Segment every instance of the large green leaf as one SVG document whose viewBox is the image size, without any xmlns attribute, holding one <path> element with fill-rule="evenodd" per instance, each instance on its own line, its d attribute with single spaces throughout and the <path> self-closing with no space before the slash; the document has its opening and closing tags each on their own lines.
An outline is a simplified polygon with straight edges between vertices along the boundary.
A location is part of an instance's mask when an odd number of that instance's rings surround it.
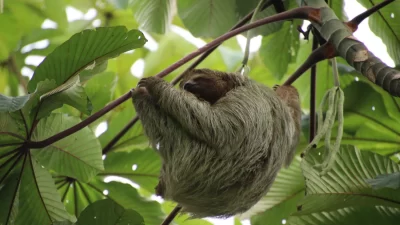
<svg viewBox="0 0 400 225">
<path fill-rule="evenodd" d="M 327 213 L 328 212 L 315 213 L 308 215 L 301 216 L 295 217 L 290 217 L 286 224 L 291 225 L 352 225 L 356 224 L 369 225 L 391 225 L 398 224 L 400 213 L 398 209 L 379 207 L 366 207 L 362 209 L 356 208 L 346 208 Z"/>
<path fill-rule="evenodd" d="M 305 189 L 304 180 L 300 166 L 300 157 L 296 157 L 289 168 L 282 168 L 278 174 L 271 188 L 265 197 L 264 197 L 254 206 L 247 212 L 240 216 L 241 219 L 245 219 L 252 216 L 251 221 L 252 225 L 261 225 L 268 221 L 272 224 L 279 224 L 283 219 L 287 219 L 291 213 L 295 212 L 298 201 L 304 196 Z"/>
<path fill-rule="evenodd" d="M 399 109 L 400 103 L 399 99 L 395 98 L 384 92 L 381 88 L 372 86 L 373 84 L 365 82 L 353 82 L 344 89 L 345 95 L 346 96 L 344 109 L 345 117 L 345 123 L 344 130 L 345 134 L 343 138 L 342 143 L 355 145 L 359 148 L 365 150 L 379 151 L 379 153 L 384 154 L 395 152 L 400 146 L 398 139 L 400 132 L 399 126 L 393 126 L 400 123 L 400 113 Z"/>
<path fill-rule="evenodd" d="M 299 34 L 297 30 L 297 26 L 301 24 L 297 21 L 293 22 L 286 22 L 280 30 L 267 37 L 263 37 L 262 45 L 260 49 L 260 55 L 263 60 L 265 65 L 272 73 L 277 79 L 282 79 L 286 72 L 288 67 L 289 63 L 295 60 L 299 49 Z"/>
<path fill-rule="evenodd" d="M 154 32 L 162 34 L 165 33 L 172 20 L 174 7 L 175 7 L 175 0 L 135 0 L 133 3 L 133 7 L 135 17 L 138 22 L 143 29 L 147 31 Z"/>
<path fill-rule="evenodd" d="M 139 30 L 133 30 L 127 31 L 126 27 L 102 27 L 91 30 L 85 30 L 72 36 L 69 40 L 64 43 L 57 48 L 50 54 L 46 58 L 37 68 L 31 80 L 28 85 L 28 90 L 33 93 L 38 83 L 46 79 L 51 79 L 55 80 L 57 85 L 61 85 L 84 70 L 95 70 L 97 65 L 101 65 L 104 61 L 117 56 L 123 52 L 143 46 L 147 41 Z"/>
<path fill-rule="evenodd" d="M 366 151 L 360 151 L 354 147 L 350 146 L 342 146 L 337 155 L 336 160 L 330 171 L 325 175 L 320 175 L 321 169 L 314 166 L 323 162 L 323 156 L 325 153 L 325 148 L 312 149 L 306 156 L 302 164 L 303 173 L 306 179 L 307 194 L 300 205 L 298 214 L 308 214 L 318 212 L 327 212 L 349 207 L 355 207 L 357 208 L 383 206 L 400 208 L 400 197 L 397 191 L 389 188 L 378 190 L 373 189 L 366 181 L 379 175 L 396 172 L 400 172 L 400 165 L 398 165 L 387 157 L 378 155 L 378 154 Z"/>
<path fill-rule="evenodd" d="M 40 27 L 45 18 L 39 10 L 31 4 L 24 1 L 11 1 L 3 5 L 4 9 L 0 15 L 1 26 L 0 45 L 0 61 L 6 60 L 10 55 L 10 53 L 14 51 L 18 47 L 19 41 L 24 35 L 29 33 L 33 30 Z"/>
<path fill-rule="evenodd" d="M 46 98 L 42 98 L 42 96 L 47 96 L 47 98 L 51 96 L 51 91 L 57 88 L 57 86 L 54 80 L 49 80 L 48 79 L 39 82 L 34 92 L 30 94 L 30 97 L 28 101 L 22 109 L 22 112 L 29 128 L 35 119 L 40 119 L 49 115 L 53 110 L 59 108 L 64 104 L 62 102 L 54 101 L 46 101 Z"/>
<path fill-rule="evenodd" d="M 109 102 L 111 101 L 114 93 L 116 84 L 117 82 L 117 78 L 114 73 L 110 72 L 106 72 L 98 75 L 94 77 L 87 82 L 85 86 L 85 91 L 91 101 L 93 107 L 93 111 L 96 112 L 102 108 Z"/>
<path fill-rule="evenodd" d="M 379 13 L 373 13 L 369 18 L 369 24 L 371 31 L 375 33 L 386 44 L 388 53 L 394 61 L 396 65 L 400 65 L 400 22 L 399 18 L 400 12 L 400 1 L 394 1 L 385 7 L 379 10 Z M 356 0 L 359 2 L 366 8 L 370 8 L 380 2 L 379 1 L 373 2 L 369 0 Z"/>
<path fill-rule="evenodd" d="M 100 173 L 99 175 L 106 176 L 118 176 L 126 178 L 131 180 L 136 183 L 149 192 L 154 193 L 154 189 L 158 182 L 158 178 L 161 166 L 161 162 L 160 158 L 156 152 L 152 149 L 147 149 L 145 150 L 137 150 L 129 152 L 112 152 L 108 154 L 104 162 L 105 167 L 105 171 Z"/>
<path fill-rule="evenodd" d="M 65 104 L 69 105 L 77 109 L 81 112 L 85 114 L 90 114 L 92 110 L 92 106 L 91 102 L 85 92 L 84 88 L 81 86 L 79 77 L 76 76 L 65 83 L 40 96 L 40 100 L 41 104 L 37 107 L 38 113 L 35 119 L 39 119 L 48 115 L 49 113 Z M 39 87 L 44 85 L 39 81 L 37 91 L 39 91 Z"/>
<path fill-rule="evenodd" d="M 38 164 L 34 158 L 27 154 L 24 161 L 24 167 L 21 176 L 21 181 L 19 191 L 19 209 L 17 218 L 15 222 L 16 225 L 35 224 L 50 224 L 55 221 L 61 221 L 68 220 L 73 222 L 77 221 L 75 217 L 68 214 L 62 202 L 49 172 Z"/>
<path fill-rule="evenodd" d="M 348 19 L 345 10 L 344 4 L 344 0 L 329 0 L 328 3 L 328 4 L 332 9 L 335 13 L 338 18 L 343 21 L 347 21 Z"/>
<path fill-rule="evenodd" d="M 21 143 L 26 139 L 27 133 L 26 129 L 22 120 L 20 120 L 13 115 L 9 113 L 0 113 L 0 144 L 4 144 Z M 1 155 L 2 151 L 0 151 Z"/>
<path fill-rule="evenodd" d="M 0 171 L 0 178 L 3 182 L 0 183 L 0 208 L 3 210 L 0 210 L 0 224 L 6 224 L 10 221 L 15 221 L 18 214 L 19 197 L 18 187 L 20 183 L 19 180 L 21 173 L 22 164 L 23 160 L 18 160 L 17 164 L 13 164 L 14 169 L 8 177 L 4 180 L 4 175 L 5 171 Z M 8 170 L 11 168 L 5 168 L 3 166 L 2 170 Z"/>
<path fill-rule="evenodd" d="M 184 24 L 193 35 L 197 37 L 216 37 L 226 32 L 237 22 L 236 9 L 236 0 L 204 0 L 200 1 L 196 0 L 186 0 L 182 1 L 177 1 L 178 13 Z"/>
<path fill-rule="evenodd" d="M 57 23 L 59 29 L 64 30 L 68 25 L 66 10 L 66 3 L 67 2 L 63 1 L 44 0 L 45 4 L 44 11 L 45 15 L 50 19 Z"/>
<path fill-rule="evenodd" d="M 241 18 L 245 16 L 253 10 L 254 10 L 260 1 L 258 0 L 236 0 L 237 9 L 238 13 Z M 277 31 L 282 27 L 283 23 L 284 22 L 276 22 L 261 26 L 255 29 L 252 29 L 252 34 L 255 35 L 262 34 L 260 35 L 266 36 L 273 33 Z M 254 20 L 258 20 L 267 17 L 271 16 L 277 13 L 274 7 L 270 6 L 257 14 Z M 284 5 L 288 6 L 288 3 Z M 284 2 L 287 3 L 289 2 Z"/>
<path fill-rule="evenodd" d="M 101 143 L 103 147 L 112 139 L 133 119 L 135 115 L 135 111 L 133 105 L 131 101 L 127 101 L 127 102 L 121 105 L 121 110 L 111 115 L 108 121 L 107 131 L 102 134 L 99 138 Z M 113 150 L 117 149 L 122 150 L 130 150 L 143 147 L 143 142 L 147 142 L 147 148 L 150 143 L 143 138 L 143 130 L 142 125 L 141 127 L 139 122 L 131 128 L 119 141 L 116 145 L 113 146 Z"/>
<path fill-rule="evenodd" d="M 137 190 L 128 184 L 124 184 L 119 182 L 113 182 L 105 183 L 97 179 L 89 184 L 97 190 L 107 190 L 107 197 L 111 199 L 120 205 L 127 209 L 132 209 L 136 211 L 142 215 L 144 219 L 145 225 L 156 225 L 160 224 L 163 220 L 164 214 L 161 210 L 160 204 L 155 201 L 150 201 L 140 196 Z"/>
<path fill-rule="evenodd" d="M 90 129 L 87 127 L 42 149 L 32 150 L 32 152 L 42 165 L 46 167 L 54 170 L 59 174 L 75 178 L 85 182 L 89 181 L 89 179 L 97 174 L 101 170 L 103 170 L 103 164 L 100 144 L 98 140 Z M 52 115 L 40 121 L 32 136 L 32 141 L 38 141 L 43 140 L 68 128 L 81 121 L 79 119 L 60 114 L 52 114 Z"/>
<path fill-rule="evenodd" d="M 144 225 L 144 221 L 140 214 L 135 211 L 131 209 L 125 209 L 121 206 L 117 204 L 113 201 L 109 199 L 105 199 L 96 202 L 88 206 L 81 214 L 77 222 L 77 225 L 89 225 L 87 224 L 96 225 Z"/>
</svg>

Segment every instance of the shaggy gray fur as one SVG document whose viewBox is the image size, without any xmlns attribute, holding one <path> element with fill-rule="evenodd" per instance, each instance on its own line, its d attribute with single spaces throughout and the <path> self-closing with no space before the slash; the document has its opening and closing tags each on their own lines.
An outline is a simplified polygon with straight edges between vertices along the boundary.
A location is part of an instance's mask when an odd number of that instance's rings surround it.
<svg viewBox="0 0 400 225">
<path fill-rule="evenodd" d="M 192 93 L 176 89 L 164 80 L 152 77 L 146 79 L 145 83 L 148 93 L 141 91 L 135 91 L 133 95 L 133 102 L 146 133 L 155 148 L 158 143 L 158 149 L 163 161 L 163 165 L 160 177 L 160 184 L 163 189 L 163 198 L 172 200 L 180 204 L 185 212 L 189 212 L 195 217 L 226 217 L 246 211 L 266 194 L 283 164 L 288 165 L 292 160 L 298 139 L 297 125 L 301 121 L 295 121 L 291 116 L 291 110 L 272 89 L 258 83 L 240 75 L 233 73 L 229 74 L 235 81 L 236 87 L 212 105 L 207 102 L 198 100 Z"/>
</svg>

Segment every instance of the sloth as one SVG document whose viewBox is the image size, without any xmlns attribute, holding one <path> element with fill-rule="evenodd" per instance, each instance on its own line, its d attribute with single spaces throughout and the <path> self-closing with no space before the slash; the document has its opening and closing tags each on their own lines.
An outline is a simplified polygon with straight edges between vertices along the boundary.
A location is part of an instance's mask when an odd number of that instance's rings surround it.
<svg viewBox="0 0 400 225">
<path fill-rule="evenodd" d="M 281 167 L 290 165 L 299 140 L 301 112 L 298 91 L 293 86 L 275 86 L 274 90 L 237 73 L 229 73 L 205 69 L 196 69 L 185 74 L 178 89 L 160 78 L 150 77 L 141 79 L 132 95 L 134 106 L 143 126 L 145 132 L 154 148 L 158 150 L 162 160 L 162 166 L 156 193 L 165 199 L 175 201 L 182 207 L 182 211 L 191 214 L 192 218 L 213 217 L 226 217 L 245 212 L 260 200 L 268 191 Z"/>
</svg>

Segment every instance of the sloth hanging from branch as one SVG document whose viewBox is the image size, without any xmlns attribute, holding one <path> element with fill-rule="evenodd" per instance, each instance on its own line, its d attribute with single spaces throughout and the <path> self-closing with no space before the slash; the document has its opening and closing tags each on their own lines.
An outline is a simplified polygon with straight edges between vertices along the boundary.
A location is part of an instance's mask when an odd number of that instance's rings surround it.
<svg viewBox="0 0 400 225">
<path fill-rule="evenodd" d="M 170 83 L 156 77 L 142 78 L 133 94 L 134 106 L 153 147 L 158 149 L 163 162 L 159 182 L 156 188 L 156 194 L 166 199 L 175 201 L 182 207 L 183 211 L 191 213 L 193 217 L 226 217 L 246 211 L 263 197 L 271 186 L 279 170 L 283 165 L 288 166 L 293 159 L 299 138 L 301 112 L 297 90 L 291 86 L 277 86 L 275 91 L 238 73 L 228 73 L 204 69 L 198 69 L 187 72 L 180 84 L 180 90 L 173 87 Z"/>
</svg>

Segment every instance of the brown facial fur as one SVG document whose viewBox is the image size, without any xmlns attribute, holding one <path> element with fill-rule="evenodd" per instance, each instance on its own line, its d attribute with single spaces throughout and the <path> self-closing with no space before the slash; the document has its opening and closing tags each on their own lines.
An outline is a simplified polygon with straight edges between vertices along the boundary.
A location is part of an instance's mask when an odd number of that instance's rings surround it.
<svg viewBox="0 0 400 225">
<path fill-rule="evenodd" d="M 227 73 L 222 73 L 218 71 L 214 71 L 207 69 L 198 69 L 191 71 L 185 75 L 180 83 L 180 88 L 187 91 L 192 93 L 198 98 L 206 101 L 213 104 L 226 95 L 227 92 L 240 85 L 240 84 L 231 77 L 234 76 Z"/>
</svg>

